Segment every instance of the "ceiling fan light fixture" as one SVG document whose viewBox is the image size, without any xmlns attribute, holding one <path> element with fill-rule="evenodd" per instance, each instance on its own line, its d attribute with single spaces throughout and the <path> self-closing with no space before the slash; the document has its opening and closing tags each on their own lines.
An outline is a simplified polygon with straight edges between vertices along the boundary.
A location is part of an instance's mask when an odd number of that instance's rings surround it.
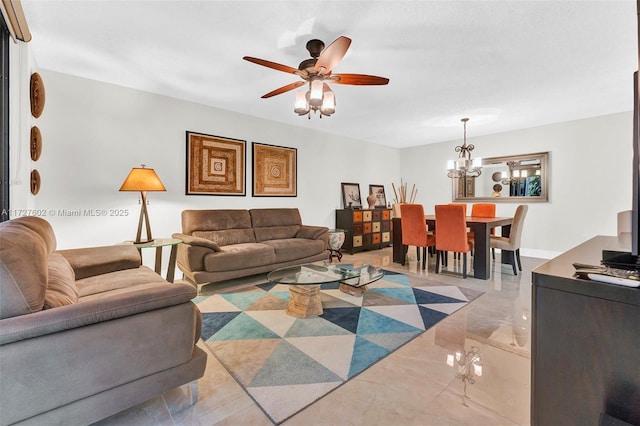
<svg viewBox="0 0 640 426">
<path fill-rule="evenodd" d="M 323 83 L 320 78 L 316 78 L 311 81 L 310 86 L 310 93 L 309 104 L 312 106 L 319 107 L 322 105 L 323 93 Z"/>
<path fill-rule="evenodd" d="M 325 91 L 322 104 L 320 110 L 323 115 L 329 116 L 335 112 L 335 94 L 331 91 Z"/>
<path fill-rule="evenodd" d="M 294 112 L 300 115 L 306 115 L 309 111 L 309 105 L 307 99 L 307 95 L 309 92 L 302 91 L 298 91 L 295 95 Z"/>
<path fill-rule="evenodd" d="M 269 98 L 295 89 L 309 83 L 309 91 L 296 93 L 294 108 L 294 112 L 300 116 L 305 115 L 310 119 L 312 113 L 319 113 L 319 117 L 332 115 L 335 111 L 335 95 L 325 82 L 348 85 L 385 85 L 389 82 L 388 78 L 362 74 L 332 74 L 332 70 L 344 57 L 351 43 L 348 37 L 340 36 L 326 48 L 321 40 L 316 39 L 308 40 L 306 47 L 312 57 L 302 61 L 297 68 L 258 58 L 247 56 L 243 56 L 244 60 L 269 68 L 298 76 L 303 80 L 288 84 L 263 95 L 262 98 Z"/>
</svg>

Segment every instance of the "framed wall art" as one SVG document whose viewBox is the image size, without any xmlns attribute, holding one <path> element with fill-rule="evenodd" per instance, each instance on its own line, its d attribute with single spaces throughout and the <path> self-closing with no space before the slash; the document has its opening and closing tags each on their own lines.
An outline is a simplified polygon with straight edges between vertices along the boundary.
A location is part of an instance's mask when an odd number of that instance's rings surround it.
<svg viewBox="0 0 640 426">
<path fill-rule="evenodd" d="M 375 208 L 386 208 L 387 204 L 386 199 L 384 185 L 380 185 L 370 184 L 369 187 L 369 193 L 374 195 L 376 197 Z"/>
<path fill-rule="evenodd" d="M 186 131 L 186 195 L 233 195 L 242 196 L 246 195 L 245 175 L 246 141 Z"/>
<path fill-rule="evenodd" d="M 255 197 L 262 197 L 266 196 L 273 197 L 297 197 L 297 149 L 292 148 L 268 145 L 254 142 L 252 143 L 253 153 L 253 188 L 252 195 Z"/>
<path fill-rule="evenodd" d="M 362 208 L 359 184 L 357 183 L 346 183 L 342 182 L 341 185 L 342 189 L 343 205 L 345 209 L 350 208 L 358 209 Z"/>
</svg>

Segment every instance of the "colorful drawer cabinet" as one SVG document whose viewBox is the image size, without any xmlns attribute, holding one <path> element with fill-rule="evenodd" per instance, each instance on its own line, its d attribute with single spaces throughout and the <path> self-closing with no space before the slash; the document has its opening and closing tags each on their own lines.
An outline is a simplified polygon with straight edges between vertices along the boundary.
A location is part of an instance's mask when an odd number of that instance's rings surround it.
<svg viewBox="0 0 640 426">
<path fill-rule="evenodd" d="M 374 250 L 389 246 L 392 242 L 392 234 L 391 209 L 369 209 L 361 210 L 343 209 L 341 210 L 336 210 L 336 227 L 345 230 L 346 236 L 342 249 L 352 254 L 364 250 Z"/>
</svg>

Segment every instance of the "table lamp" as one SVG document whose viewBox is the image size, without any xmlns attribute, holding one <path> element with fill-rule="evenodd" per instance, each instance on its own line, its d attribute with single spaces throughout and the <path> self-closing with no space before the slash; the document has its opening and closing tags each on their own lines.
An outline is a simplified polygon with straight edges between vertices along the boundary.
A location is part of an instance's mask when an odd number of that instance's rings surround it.
<svg viewBox="0 0 640 426">
<path fill-rule="evenodd" d="M 133 168 L 123 183 L 119 191 L 140 191 L 142 204 L 135 243 L 145 243 L 153 240 L 148 216 L 146 191 L 166 191 L 166 189 L 153 169 L 147 168 L 142 164 L 140 168 Z M 146 230 L 147 240 L 141 240 L 143 221 L 146 221 Z"/>
</svg>

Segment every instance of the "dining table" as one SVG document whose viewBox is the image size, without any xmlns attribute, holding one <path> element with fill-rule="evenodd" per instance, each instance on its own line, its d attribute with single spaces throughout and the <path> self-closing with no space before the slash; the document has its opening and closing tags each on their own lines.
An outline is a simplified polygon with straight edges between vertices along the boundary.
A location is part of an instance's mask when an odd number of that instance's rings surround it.
<svg viewBox="0 0 640 426">
<path fill-rule="evenodd" d="M 473 273 L 473 277 L 486 280 L 490 279 L 491 265 L 490 234 L 492 228 L 501 227 L 501 235 L 507 237 L 509 236 L 511 226 L 513 221 L 513 217 L 495 217 L 491 218 L 468 216 L 466 219 L 467 227 L 474 232 Z M 435 215 L 425 215 L 425 217 L 429 230 L 436 230 L 436 222 Z M 510 264 L 511 260 L 509 256 L 513 254 L 503 252 L 501 255 L 501 263 Z"/>
</svg>

